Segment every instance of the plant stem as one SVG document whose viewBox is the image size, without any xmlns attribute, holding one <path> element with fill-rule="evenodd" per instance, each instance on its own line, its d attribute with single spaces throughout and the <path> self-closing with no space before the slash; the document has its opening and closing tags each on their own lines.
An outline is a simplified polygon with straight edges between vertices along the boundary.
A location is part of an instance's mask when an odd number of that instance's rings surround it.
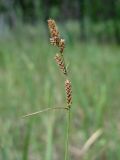
<svg viewBox="0 0 120 160">
<path fill-rule="evenodd" d="M 30 158 L 28 157 L 29 155 L 30 143 L 32 131 L 33 122 L 32 118 L 28 123 L 25 137 L 24 142 L 23 154 L 22 157 L 23 155 L 22 160 L 27 160 Z"/>
<path fill-rule="evenodd" d="M 65 156 L 64 160 L 68 160 L 69 154 L 69 140 L 70 126 L 70 107 L 67 112 L 68 112 L 67 115 L 67 124 L 66 135 L 65 148 Z"/>
<path fill-rule="evenodd" d="M 55 109 L 67 109 L 64 107 L 51 107 L 53 108 L 48 108 L 35 112 L 25 115 L 22 117 L 24 118 L 38 114 L 39 114 L 43 112 L 44 112 Z"/>
</svg>

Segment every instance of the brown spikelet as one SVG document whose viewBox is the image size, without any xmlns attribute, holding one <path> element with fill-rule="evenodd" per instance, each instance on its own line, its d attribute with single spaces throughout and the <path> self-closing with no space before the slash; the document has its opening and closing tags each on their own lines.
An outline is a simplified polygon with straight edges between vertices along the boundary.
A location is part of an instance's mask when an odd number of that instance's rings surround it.
<svg viewBox="0 0 120 160">
<path fill-rule="evenodd" d="M 48 20 L 48 25 L 50 32 L 51 36 L 50 40 L 51 44 L 55 46 L 59 46 L 60 38 L 59 34 L 55 21 L 51 19 Z"/>
<path fill-rule="evenodd" d="M 60 53 L 63 53 L 65 46 L 65 40 L 64 39 L 60 39 L 59 30 L 58 32 L 57 26 L 54 20 L 50 19 L 48 21 L 48 25 L 50 32 L 51 38 L 50 39 L 50 43 L 55 46 L 59 47 L 60 51 Z"/>
<path fill-rule="evenodd" d="M 72 95 L 71 82 L 67 79 L 65 82 L 65 86 L 66 94 L 66 98 L 68 107 L 70 108 L 70 106 L 72 103 Z"/>
<path fill-rule="evenodd" d="M 59 34 L 55 21 L 51 19 L 49 19 L 48 22 L 48 26 L 50 31 L 51 37 L 59 37 Z"/>
<path fill-rule="evenodd" d="M 62 72 L 66 75 L 67 75 L 66 67 L 65 66 L 63 58 L 58 54 L 56 54 L 54 58 L 55 58 L 56 62 L 60 68 Z"/>
</svg>

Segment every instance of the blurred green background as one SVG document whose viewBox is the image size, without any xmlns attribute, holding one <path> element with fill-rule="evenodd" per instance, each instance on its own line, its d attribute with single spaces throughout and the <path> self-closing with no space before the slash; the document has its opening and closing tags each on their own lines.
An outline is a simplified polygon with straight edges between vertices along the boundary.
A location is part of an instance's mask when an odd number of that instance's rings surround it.
<svg viewBox="0 0 120 160">
<path fill-rule="evenodd" d="M 34 0 L 0 0 L 0 160 L 60 160 L 64 159 L 64 146 L 66 126 L 66 112 L 62 110 L 51 111 L 29 118 L 23 119 L 22 116 L 26 114 L 50 107 L 60 107 L 65 105 L 64 78 L 55 63 L 54 58 L 57 49 L 49 44 L 49 34 L 47 26 L 47 19 L 52 18 L 56 20 L 62 38 L 66 40 L 65 56 L 66 62 L 69 66 L 69 71 L 72 83 L 73 97 L 73 104 L 71 110 L 72 114 L 70 136 L 70 150 L 71 160 L 80 160 L 79 153 L 84 144 L 93 133 L 101 127 L 104 133 L 101 136 L 81 159 L 86 160 L 120 160 L 120 126 L 119 122 L 120 112 L 120 50 L 120 0 L 108 0 L 104 1 L 94 0 L 76 0 L 72 1 L 68 0 Z"/>
</svg>

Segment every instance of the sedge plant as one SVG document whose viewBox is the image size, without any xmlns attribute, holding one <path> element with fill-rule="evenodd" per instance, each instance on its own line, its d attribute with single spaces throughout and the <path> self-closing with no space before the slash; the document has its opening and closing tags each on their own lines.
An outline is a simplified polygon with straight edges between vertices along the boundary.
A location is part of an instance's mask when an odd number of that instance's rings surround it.
<svg viewBox="0 0 120 160">
<path fill-rule="evenodd" d="M 58 107 L 46 108 L 42 110 L 32 113 L 26 115 L 23 117 L 27 117 L 32 116 L 37 114 L 42 113 L 46 111 L 58 109 L 63 109 L 67 111 L 67 121 L 66 130 L 65 147 L 65 151 L 64 160 L 68 160 L 69 158 L 69 151 L 68 153 L 69 147 L 68 149 L 69 145 L 69 140 L 70 124 L 70 115 L 71 111 L 72 97 L 72 90 L 70 79 L 69 81 L 68 71 L 65 61 L 64 57 L 65 41 L 65 40 L 60 37 L 60 33 L 59 32 L 56 24 L 54 20 L 53 19 L 49 19 L 48 22 L 48 26 L 50 33 L 50 43 L 54 46 L 58 48 L 58 53 L 56 53 L 54 57 L 55 61 L 57 64 L 59 68 L 63 74 L 65 78 L 65 83 L 64 81 L 65 86 L 66 98 L 66 105 L 63 107 Z"/>
</svg>

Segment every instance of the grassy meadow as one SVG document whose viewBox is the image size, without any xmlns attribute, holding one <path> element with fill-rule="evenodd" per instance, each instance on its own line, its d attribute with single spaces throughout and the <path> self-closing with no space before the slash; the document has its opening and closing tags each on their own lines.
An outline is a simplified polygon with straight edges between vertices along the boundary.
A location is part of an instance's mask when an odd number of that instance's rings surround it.
<svg viewBox="0 0 120 160">
<path fill-rule="evenodd" d="M 49 44 L 48 33 L 45 27 L 40 26 L 35 28 L 28 26 L 14 31 L 14 33 L 9 33 L 9 35 L 0 39 L 0 160 L 60 160 L 64 159 L 64 148 L 66 125 L 66 112 L 63 110 L 58 110 L 46 112 L 35 116 L 23 119 L 22 116 L 26 114 L 50 107 L 61 107 L 65 106 L 64 78 L 54 60 L 55 54 L 58 50 Z M 103 132 L 102 134 L 82 158 L 84 160 L 120 160 L 120 125 L 119 121 L 120 113 L 120 46 L 109 44 L 99 44 L 93 41 L 84 43 L 77 40 L 77 27 L 68 28 L 70 32 L 61 27 L 60 28 L 62 35 L 66 40 L 65 56 L 68 66 L 72 83 L 73 98 L 73 102 L 71 111 L 72 113 L 70 133 L 70 148 L 71 160 L 80 160 L 79 153 L 77 155 L 76 151 L 79 151 L 87 140 L 94 132 L 100 128 L 102 128 Z"/>
</svg>

